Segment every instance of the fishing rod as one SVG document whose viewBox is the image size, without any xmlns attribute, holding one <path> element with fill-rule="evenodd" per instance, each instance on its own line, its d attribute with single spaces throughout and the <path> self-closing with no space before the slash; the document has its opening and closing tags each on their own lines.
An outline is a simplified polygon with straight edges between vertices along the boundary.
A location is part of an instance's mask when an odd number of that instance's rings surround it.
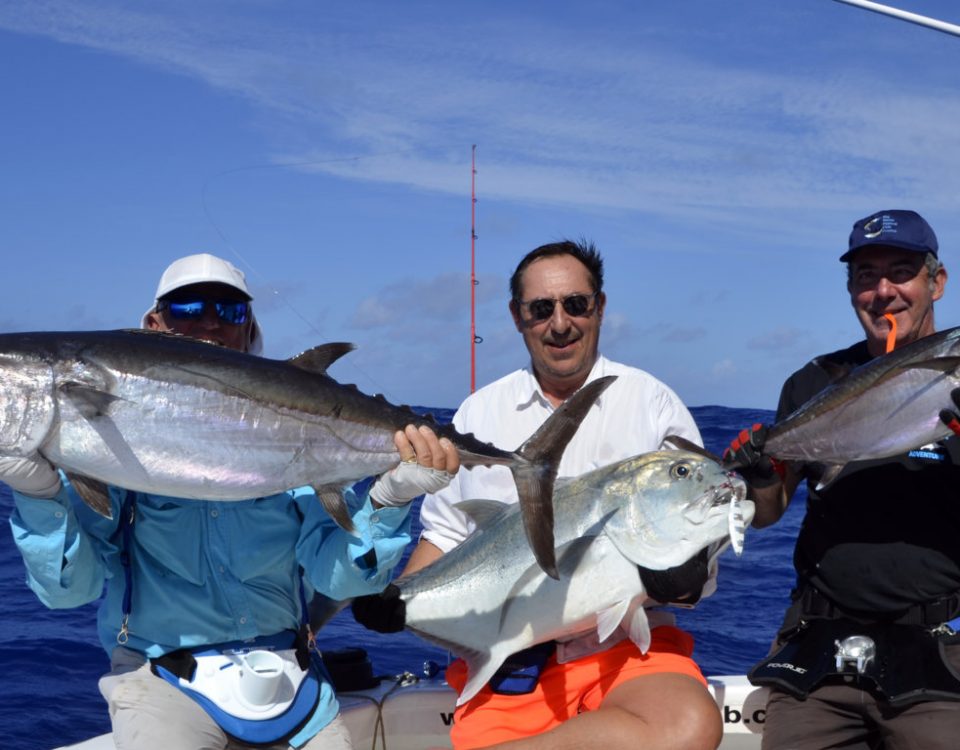
<svg viewBox="0 0 960 750">
<path fill-rule="evenodd" d="M 475 316 L 476 296 L 476 288 L 478 284 L 475 271 L 475 242 L 477 238 L 475 227 L 475 209 L 477 201 L 475 187 L 476 173 L 476 147 L 475 143 L 472 147 L 471 170 L 471 262 L 470 281 L 471 287 L 470 310 L 470 333 L 471 337 L 470 352 L 470 394 L 474 393 L 476 389 L 476 344 L 481 343 L 483 339 L 476 334 L 476 320 Z"/>
<path fill-rule="evenodd" d="M 880 14 L 885 15 L 956 36 L 960 36 L 960 25 L 953 24 L 878 3 L 867 0 L 835 0 L 835 1 L 854 6 Z"/>
</svg>

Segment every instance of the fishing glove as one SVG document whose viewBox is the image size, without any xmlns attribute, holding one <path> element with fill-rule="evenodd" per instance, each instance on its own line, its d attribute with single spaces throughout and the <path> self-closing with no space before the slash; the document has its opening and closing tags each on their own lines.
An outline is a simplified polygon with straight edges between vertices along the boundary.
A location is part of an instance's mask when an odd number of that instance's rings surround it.
<svg viewBox="0 0 960 750">
<path fill-rule="evenodd" d="M 776 460 L 762 453 L 766 438 L 767 427 L 757 422 L 751 428 L 742 430 L 734 439 L 723 455 L 723 466 L 737 470 L 752 487 L 759 489 L 775 485 L 782 480 L 782 469 Z"/>
<path fill-rule="evenodd" d="M 413 462 L 401 462 L 395 468 L 379 477 L 372 487 L 369 494 L 371 499 L 386 507 L 394 507 L 406 504 L 415 498 L 426 493 L 434 493 L 446 487 L 455 475 L 429 467 L 425 467 Z"/>
<path fill-rule="evenodd" d="M 960 436 L 960 414 L 957 413 L 960 408 L 960 387 L 951 391 L 951 398 L 955 405 L 954 409 L 944 409 L 940 411 L 939 416 L 940 420 L 956 435 Z"/>
<path fill-rule="evenodd" d="M 61 480 L 58 471 L 47 461 L 37 453 L 24 457 L 0 457 L 0 480 L 22 494 L 38 498 L 52 498 L 58 493 L 61 487 Z"/>
<path fill-rule="evenodd" d="M 391 582 L 380 594 L 368 595 L 355 598 L 351 604 L 351 608 L 356 622 L 371 630 L 383 633 L 389 633 L 400 632 L 405 627 L 405 603 L 400 597 L 400 589 Z"/>
</svg>

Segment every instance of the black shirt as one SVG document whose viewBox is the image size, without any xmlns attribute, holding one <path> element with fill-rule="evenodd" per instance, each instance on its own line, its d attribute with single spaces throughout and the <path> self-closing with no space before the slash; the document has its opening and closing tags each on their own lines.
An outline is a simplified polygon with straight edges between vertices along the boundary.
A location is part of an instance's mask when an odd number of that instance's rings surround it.
<svg viewBox="0 0 960 750">
<path fill-rule="evenodd" d="M 798 464 L 794 466 L 808 482 L 808 504 L 793 556 L 800 586 L 806 580 L 840 606 L 862 612 L 890 613 L 960 591 L 960 438 L 952 438 L 891 458 L 850 463 L 834 482 L 819 492 L 814 489 L 825 468 L 822 464 Z M 825 360 L 842 367 L 858 366 L 871 360 L 865 341 L 819 358 L 792 375 L 783 386 L 777 416 L 779 421 L 830 384 L 830 377 L 819 362 Z"/>
</svg>

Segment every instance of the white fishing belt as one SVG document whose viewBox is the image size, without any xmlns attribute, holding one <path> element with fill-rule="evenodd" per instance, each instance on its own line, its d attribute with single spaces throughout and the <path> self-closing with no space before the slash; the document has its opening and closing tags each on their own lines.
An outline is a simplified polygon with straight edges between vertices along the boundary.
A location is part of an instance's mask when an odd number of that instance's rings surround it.
<svg viewBox="0 0 960 750">
<path fill-rule="evenodd" d="M 295 649 L 272 650 L 266 649 L 241 650 L 213 653 L 195 654 L 196 670 L 192 681 L 179 677 L 180 688 L 202 695 L 227 713 L 241 719 L 262 720 L 276 717 L 290 708 L 301 684 L 308 673 L 300 668 Z"/>
</svg>

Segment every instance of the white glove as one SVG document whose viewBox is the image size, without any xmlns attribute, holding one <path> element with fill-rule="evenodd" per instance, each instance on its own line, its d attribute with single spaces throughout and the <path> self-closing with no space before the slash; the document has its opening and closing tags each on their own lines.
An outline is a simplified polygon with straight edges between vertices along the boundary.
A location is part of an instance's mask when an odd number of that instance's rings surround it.
<svg viewBox="0 0 960 750">
<path fill-rule="evenodd" d="M 369 494 L 371 499 L 386 507 L 397 507 L 408 503 L 416 497 L 426 493 L 435 493 L 449 484 L 455 475 L 445 471 L 423 466 L 413 462 L 401 462 L 398 466 L 378 478 L 372 487 Z"/>
<path fill-rule="evenodd" d="M 61 487 L 61 480 L 58 472 L 50 463 L 37 454 L 25 457 L 16 457 L 0 456 L 0 480 L 22 494 L 38 498 L 52 498 L 58 493 Z"/>
</svg>

